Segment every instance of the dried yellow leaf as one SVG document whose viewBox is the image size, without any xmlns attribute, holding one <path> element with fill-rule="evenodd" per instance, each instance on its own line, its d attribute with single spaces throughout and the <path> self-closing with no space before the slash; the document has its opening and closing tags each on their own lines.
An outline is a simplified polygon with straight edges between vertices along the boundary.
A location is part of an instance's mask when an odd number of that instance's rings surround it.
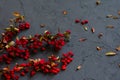
<svg viewBox="0 0 120 80">
<path fill-rule="evenodd" d="M 18 12 L 13 12 L 13 14 L 15 17 L 19 17 L 20 15 L 20 13 Z"/>
<path fill-rule="evenodd" d="M 5 48 L 9 48 L 11 46 L 7 45 L 6 44 Z"/>
<path fill-rule="evenodd" d="M 9 43 L 9 46 L 13 46 L 15 43 L 16 42 L 12 41 Z"/>
<path fill-rule="evenodd" d="M 19 31 L 19 29 L 15 27 L 14 29 L 15 31 Z"/>
<path fill-rule="evenodd" d="M 11 28 L 7 27 L 9 28 L 5 28 L 4 30 L 9 31 L 11 31 Z"/>
<path fill-rule="evenodd" d="M 89 31 L 88 30 L 87 26 L 83 26 L 85 31 Z"/>
<path fill-rule="evenodd" d="M 104 54 L 107 56 L 115 56 L 117 54 L 115 52 L 111 51 Z"/>
<path fill-rule="evenodd" d="M 23 21 L 24 20 L 24 16 L 20 16 L 21 20 Z"/>
</svg>

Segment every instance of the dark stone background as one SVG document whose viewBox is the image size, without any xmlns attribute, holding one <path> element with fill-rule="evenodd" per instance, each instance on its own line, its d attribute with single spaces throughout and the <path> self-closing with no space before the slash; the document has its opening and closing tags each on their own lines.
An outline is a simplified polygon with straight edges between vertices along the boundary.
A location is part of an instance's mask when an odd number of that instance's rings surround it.
<svg viewBox="0 0 120 80">
<path fill-rule="evenodd" d="M 116 56 L 110 57 L 105 56 L 105 52 L 110 51 L 115 51 L 116 46 L 120 45 L 120 19 L 115 20 L 106 18 L 106 15 L 111 14 L 117 16 L 118 16 L 117 11 L 120 10 L 120 0 L 101 0 L 101 4 L 98 6 L 96 6 L 96 0 L 0 0 L 0 32 L 2 32 L 3 28 L 7 27 L 9 23 L 9 19 L 13 17 L 11 12 L 17 11 L 24 15 L 25 15 L 27 21 L 31 23 L 31 27 L 29 30 L 22 32 L 19 36 L 27 35 L 31 34 L 40 33 L 44 32 L 44 30 L 48 30 L 52 32 L 52 33 L 56 33 L 58 29 L 58 27 L 60 28 L 61 32 L 63 32 L 68 29 L 70 29 L 72 33 L 70 42 L 65 46 L 63 48 L 59 53 L 60 56 L 62 52 L 66 52 L 70 50 L 74 51 L 75 57 L 74 55 L 74 60 L 68 67 L 66 71 L 60 72 L 59 74 L 52 76 L 54 75 L 45 75 L 41 73 L 37 73 L 34 77 L 30 78 L 29 79 L 29 75 L 20 78 L 20 80 L 120 80 L 120 67 L 119 69 L 118 65 L 120 62 L 120 55 L 118 51 Z M 82 26 L 79 24 L 75 24 L 74 21 L 77 18 L 83 19 L 87 19 L 89 20 L 89 24 L 87 24 L 88 28 L 88 31 L 84 31 Z M 43 53 L 37 54 L 34 56 L 31 57 L 33 58 L 39 58 L 37 57 L 45 58 L 49 55 L 53 53 L 52 52 L 48 52 L 48 53 L 49 54 Z M 23 60 L 19 59 L 12 62 L 12 67 L 17 61 L 17 63 L 26 62 Z M 100 39 L 99 40 L 97 36 L 100 32 L 104 32 L 104 36 Z M 82 37 L 87 38 L 87 41 L 83 42 L 79 42 L 79 38 L 81 38 Z M 107 29 L 106 26 L 109 25 L 114 25 L 115 29 Z M 93 27 L 97 30 L 94 34 L 91 33 L 90 28 Z M 100 51 L 96 51 L 96 46 L 100 46 L 104 48 Z M 78 65 L 82 65 L 82 66 L 81 70 L 77 71 L 75 71 L 75 70 Z M 38 26 L 42 23 L 43 23 L 47 25 L 45 28 L 41 28 Z M 63 15 L 62 11 L 66 9 L 68 13 L 67 15 Z"/>
</svg>

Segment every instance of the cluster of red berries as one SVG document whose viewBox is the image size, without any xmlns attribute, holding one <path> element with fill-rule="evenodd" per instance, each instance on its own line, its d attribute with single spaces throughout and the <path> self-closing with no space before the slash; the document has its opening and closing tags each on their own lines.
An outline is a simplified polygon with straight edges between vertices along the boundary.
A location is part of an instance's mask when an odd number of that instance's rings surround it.
<svg viewBox="0 0 120 80">
<path fill-rule="evenodd" d="M 81 23 L 81 25 L 84 25 L 88 23 L 88 20 L 84 20 L 80 21 L 81 20 L 77 19 L 76 18 L 75 23 Z"/>
<path fill-rule="evenodd" d="M 62 58 L 57 57 L 54 55 L 52 55 L 48 57 L 48 61 L 46 61 L 43 59 L 38 58 L 40 59 L 29 59 L 29 62 L 28 63 L 16 64 L 12 70 L 8 70 L 10 69 L 8 67 L 1 69 L 4 70 L 3 76 L 5 79 L 6 80 L 17 80 L 19 79 L 19 75 L 18 74 L 16 75 L 15 73 L 20 73 L 21 76 L 25 76 L 26 73 L 30 72 L 30 76 L 32 77 L 33 76 L 38 72 L 41 72 L 47 74 L 47 73 L 52 74 L 57 74 L 61 71 L 59 70 L 65 70 L 68 64 L 73 60 L 72 55 L 73 57 L 73 53 L 71 51 L 65 54 L 63 54 Z M 60 62 L 62 62 L 61 69 L 60 69 L 59 65 L 60 67 Z"/>
<path fill-rule="evenodd" d="M 22 58 L 26 60 L 29 58 L 29 62 L 28 63 L 16 64 L 11 71 L 9 67 L 6 67 L 0 70 L 1 76 L 2 74 L 3 79 L 8 80 L 19 80 L 19 75 L 16 75 L 20 73 L 21 76 L 25 76 L 26 73 L 30 72 L 30 76 L 34 76 L 38 71 L 45 73 L 49 73 L 56 74 L 60 72 L 60 70 L 65 70 L 68 64 L 73 60 L 72 55 L 73 57 L 73 53 L 71 51 L 67 53 L 62 55 L 62 58 L 57 57 L 54 55 L 49 56 L 47 61 L 44 59 L 30 59 L 30 54 L 32 53 L 36 53 L 41 50 L 42 51 L 44 51 L 48 49 L 52 50 L 57 51 L 61 50 L 62 48 L 69 40 L 71 32 L 68 30 L 63 33 L 58 32 L 57 34 L 50 34 L 52 33 L 46 30 L 43 34 L 36 34 L 33 36 L 29 35 L 31 36 L 27 36 L 29 37 L 23 36 L 20 38 L 17 37 L 14 42 L 13 40 L 12 42 L 13 37 L 17 35 L 17 33 L 18 33 L 23 30 L 28 29 L 30 28 L 30 24 L 24 20 L 24 16 L 21 16 L 19 13 L 15 12 L 14 14 L 15 18 L 10 20 L 11 24 L 10 23 L 10 27 L 6 28 L 6 32 L 2 33 L 2 37 L 0 41 L 0 51 L 4 53 L 1 55 L 0 56 L 0 63 L 3 62 L 7 62 L 5 63 L 9 64 L 16 58 Z M 58 66 L 62 65 L 61 66 L 61 67 Z"/>
<path fill-rule="evenodd" d="M 69 51 L 71 52 L 69 52 L 65 54 L 63 54 L 63 56 L 61 60 L 62 64 L 62 65 L 61 69 L 64 70 L 66 70 L 67 65 L 73 60 L 72 55 L 73 57 L 73 52 Z"/>
<path fill-rule="evenodd" d="M 45 51 L 45 50 L 49 48 L 47 47 L 54 49 L 56 51 L 57 51 L 61 50 L 63 46 L 64 46 L 66 42 L 65 40 L 69 38 L 70 32 L 69 30 L 65 31 L 62 35 L 62 33 L 58 33 L 54 35 L 49 32 L 50 31 L 45 31 L 45 33 L 43 35 L 39 34 L 37 34 L 32 37 L 33 36 L 27 37 L 24 36 L 19 39 L 18 38 L 14 41 L 16 42 L 12 41 L 7 45 L 5 47 L 6 53 L 1 55 L 0 58 L 0 62 L 6 61 L 5 62 L 9 64 L 10 64 L 10 63 L 13 59 L 17 57 L 22 58 L 26 60 L 30 57 L 30 53 L 36 53 L 39 51 L 37 50 Z"/>
<path fill-rule="evenodd" d="M 3 51 L 5 46 L 7 45 L 5 44 L 8 44 L 13 38 L 14 37 L 19 33 L 21 33 L 19 32 L 30 28 L 30 24 L 24 20 L 23 16 L 22 15 L 18 15 L 20 16 L 16 16 L 14 19 L 10 19 L 10 23 L 9 27 L 4 30 L 6 31 L 1 34 L 2 36 L 2 38 L 0 40 L 0 51 L 2 52 Z"/>
</svg>

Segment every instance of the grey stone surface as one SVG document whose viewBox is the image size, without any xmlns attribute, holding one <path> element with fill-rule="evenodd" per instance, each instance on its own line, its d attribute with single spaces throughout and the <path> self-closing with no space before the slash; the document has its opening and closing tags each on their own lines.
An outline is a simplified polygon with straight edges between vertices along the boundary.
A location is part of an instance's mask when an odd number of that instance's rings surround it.
<svg viewBox="0 0 120 80">
<path fill-rule="evenodd" d="M 36 33 L 41 33 L 45 30 L 49 30 L 53 33 L 57 33 L 58 26 L 63 33 L 66 29 L 70 29 L 72 33 L 70 42 L 65 46 L 63 48 L 59 53 L 60 56 L 62 52 L 66 52 L 70 50 L 74 51 L 75 57 L 74 55 L 74 60 L 68 67 L 66 71 L 63 71 L 56 75 L 45 75 L 41 73 L 36 73 L 38 74 L 31 78 L 29 78 L 29 75 L 24 77 L 21 77 L 20 80 L 120 80 L 120 67 L 119 69 L 118 65 L 120 62 L 120 52 L 116 52 L 118 53 L 118 55 L 111 57 L 109 57 L 105 56 L 105 52 L 110 51 L 115 51 L 114 48 L 119 45 L 120 45 L 120 19 L 116 20 L 106 18 L 106 15 L 111 14 L 118 16 L 116 11 L 120 10 L 120 0 L 101 0 L 101 4 L 98 6 L 95 5 L 96 0 L 0 0 L 0 32 L 4 31 L 2 29 L 6 27 L 9 23 L 8 20 L 13 17 L 12 16 L 12 12 L 17 11 L 18 11 L 24 15 L 25 15 L 27 21 L 31 23 L 31 27 L 29 30 L 22 32 L 19 36 L 32 34 L 33 35 Z M 84 31 L 82 26 L 78 24 L 75 24 L 74 21 L 77 18 L 83 19 L 87 19 L 89 20 L 89 24 L 87 24 L 88 28 L 88 32 Z M 50 54 L 45 54 L 43 53 L 33 56 L 33 58 L 43 57 L 46 58 L 46 56 L 51 54 L 51 51 Z M 104 36 L 100 39 L 99 40 L 97 36 L 99 32 L 103 32 Z M 13 62 L 12 63 L 12 67 L 17 62 L 19 63 L 24 62 L 26 62 L 20 59 Z M 87 39 L 87 41 L 83 42 L 81 42 L 77 41 L 82 37 L 88 38 Z M 108 25 L 113 25 L 116 27 L 113 29 L 106 29 L 107 24 Z M 104 50 L 98 51 L 96 50 L 96 46 L 102 46 Z M 93 27 L 97 30 L 94 34 L 91 33 L 90 28 Z M 78 65 L 82 65 L 82 66 L 81 70 L 77 71 L 75 71 L 75 70 Z M 69 14 L 63 16 L 62 11 L 67 9 L 68 13 Z M 43 23 L 47 25 L 45 28 L 41 28 L 38 26 L 42 23 Z"/>
</svg>

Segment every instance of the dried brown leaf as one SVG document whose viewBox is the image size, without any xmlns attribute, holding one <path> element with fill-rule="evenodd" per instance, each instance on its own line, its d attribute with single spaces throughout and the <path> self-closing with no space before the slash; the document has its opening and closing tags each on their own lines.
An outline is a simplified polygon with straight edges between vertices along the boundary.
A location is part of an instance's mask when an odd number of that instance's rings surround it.
<svg viewBox="0 0 120 80">
<path fill-rule="evenodd" d="M 92 34 L 93 33 L 95 32 L 95 28 L 93 26 L 91 29 Z"/>
<path fill-rule="evenodd" d="M 120 46 L 116 47 L 116 50 L 119 51 L 120 51 Z"/>
<path fill-rule="evenodd" d="M 82 42 L 86 41 L 88 39 L 84 38 L 80 38 L 79 41 Z"/>
<path fill-rule="evenodd" d="M 111 29 L 115 27 L 113 25 L 109 25 L 105 27 L 107 28 L 111 28 Z"/>
<path fill-rule="evenodd" d="M 64 15 L 67 15 L 68 13 L 65 9 L 63 12 Z"/>
<path fill-rule="evenodd" d="M 120 15 L 120 9 L 118 12 L 118 15 Z"/>
<path fill-rule="evenodd" d="M 102 3 L 100 2 L 102 1 L 98 0 L 96 1 L 96 5 L 98 5 Z"/>
<path fill-rule="evenodd" d="M 119 17 L 117 16 L 112 16 L 113 19 L 119 19 Z"/>
<path fill-rule="evenodd" d="M 47 25 L 44 24 L 40 24 L 40 27 L 43 28 Z"/>
<path fill-rule="evenodd" d="M 78 66 L 77 66 L 76 70 L 80 70 L 82 66 L 80 65 Z"/>
<path fill-rule="evenodd" d="M 98 36 L 98 38 L 101 38 L 103 35 L 103 33 L 99 33 Z"/>
<path fill-rule="evenodd" d="M 95 48 L 99 51 L 103 49 L 102 48 L 98 46 Z"/>
</svg>

